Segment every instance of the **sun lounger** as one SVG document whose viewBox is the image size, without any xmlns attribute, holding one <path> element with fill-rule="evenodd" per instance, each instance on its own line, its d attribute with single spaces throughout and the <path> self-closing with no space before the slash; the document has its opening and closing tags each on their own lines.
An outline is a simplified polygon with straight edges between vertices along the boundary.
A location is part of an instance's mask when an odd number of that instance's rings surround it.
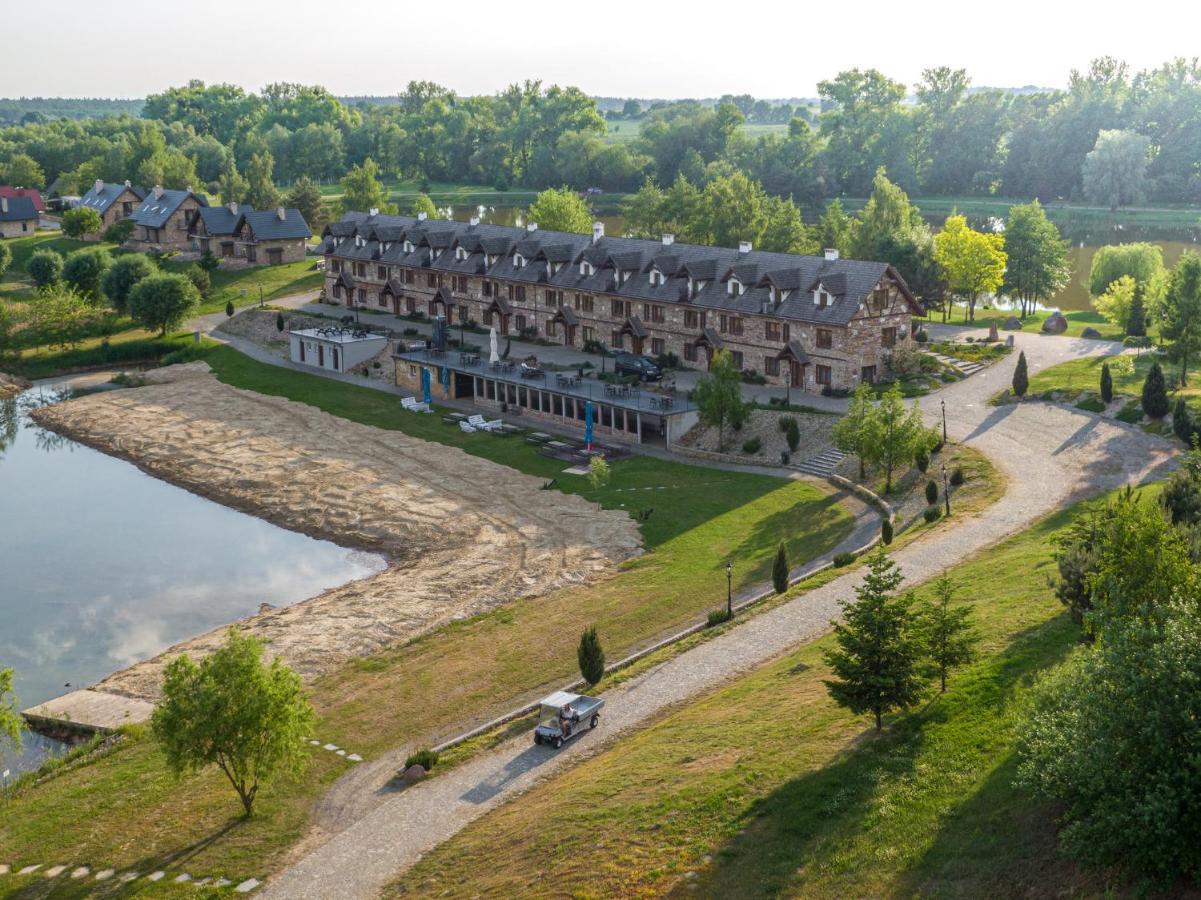
<svg viewBox="0 0 1201 900">
<path fill-rule="evenodd" d="M 420 401 L 413 397 L 406 397 L 401 400 L 402 408 L 408 411 L 426 413 L 431 413 L 430 405 Z"/>
<path fill-rule="evenodd" d="M 463 432 L 468 433 L 474 433 L 478 430 L 466 421 L 459 421 L 458 425 Z"/>
<path fill-rule="evenodd" d="M 485 423 L 484 417 L 478 413 L 467 417 L 467 423 L 476 428 L 482 427 Z"/>
</svg>

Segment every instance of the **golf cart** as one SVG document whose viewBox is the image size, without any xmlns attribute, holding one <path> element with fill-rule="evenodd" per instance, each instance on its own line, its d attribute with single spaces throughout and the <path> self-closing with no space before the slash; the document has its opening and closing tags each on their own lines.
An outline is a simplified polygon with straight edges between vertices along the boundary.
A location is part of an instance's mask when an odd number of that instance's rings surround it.
<svg viewBox="0 0 1201 900">
<path fill-rule="evenodd" d="M 557 691 L 541 701 L 538 722 L 534 734 L 534 744 L 549 744 L 556 749 L 585 730 L 584 722 L 589 730 L 597 727 L 600 718 L 599 712 L 605 700 L 563 691 Z"/>
</svg>

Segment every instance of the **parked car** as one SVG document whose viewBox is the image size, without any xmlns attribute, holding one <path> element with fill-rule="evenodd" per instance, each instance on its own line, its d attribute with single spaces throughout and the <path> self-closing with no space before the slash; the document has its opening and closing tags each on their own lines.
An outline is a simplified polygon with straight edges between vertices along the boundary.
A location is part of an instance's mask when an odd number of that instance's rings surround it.
<svg viewBox="0 0 1201 900">
<path fill-rule="evenodd" d="M 614 359 L 614 371 L 620 375 L 636 375 L 640 381 L 660 380 L 662 376 L 662 370 L 654 360 L 649 357 L 636 355 L 628 353 L 620 353 Z"/>
</svg>

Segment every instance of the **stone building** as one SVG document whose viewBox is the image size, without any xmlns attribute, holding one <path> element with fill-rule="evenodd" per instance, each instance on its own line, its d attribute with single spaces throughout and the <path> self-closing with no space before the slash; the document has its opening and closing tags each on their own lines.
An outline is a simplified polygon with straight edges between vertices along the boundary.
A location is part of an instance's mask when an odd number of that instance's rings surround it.
<svg viewBox="0 0 1201 900">
<path fill-rule="evenodd" d="M 16 196 L 12 197 L 0 196 L 0 238 L 12 238 L 32 235 L 36 232 L 39 221 L 39 215 L 32 199 L 27 196 Z"/>
<path fill-rule="evenodd" d="M 106 183 L 98 178 L 87 193 L 80 199 L 79 206 L 92 208 L 100 215 L 102 226 L 99 232 L 84 236 L 90 238 L 99 237 L 105 230 L 130 215 L 141 205 L 146 193 L 144 189 L 132 186 L 129 181 L 119 184 Z"/>
<path fill-rule="evenodd" d="M 862 380 L 875 381 L 886 373 L 891 348 L 910 337 L 911 316 L 923 313 L 898 272 L 888 263 L 842 259 L 833 250 L 818 258 L 754 250 L 748 242 L 735 249 L 679 244 L 668 234 L 660 241 L 607 237 L 600 222 L 586 235 L 482 224 L 476 217 L 465 223 L 351 212 L 325 228 L 321 250 L 327 259 L 325 297 L 334 303 L 387 309 L 396 314 L 445 315 L 451 323 L 476 322 L 505 334 L 589 349 L 604 347 L 651 355 L 674 354 L 690 367 L 706 368 L 717 349 L 727 350 L 741 369 L 763 374 L 769 382 L 815 392 L 850 390 Z"/>
<path fill-rule="evenodd" d="M 208 204 L 204 197 L 196 194 L 191 189 L 171 190 L 157 186 L 147 192 L 142 202 L 129 214 L 135 225 L 133 234 L 125 246 L 129 249 L 140 251 L 186 251 L 192 248 L 189 227 L 194 211 Z"/>
<path fill-rule="evenodd" d="M 301 212 L 294 208 L 281 208 L 257 212 L 251 207 L 231 203 L 224 206 L 202 206 L 193 211 L 189 226 L 192 249 L 200 253 L 211 252 L 228 265 L 274 265 L 302 260 L 305 256 L 307 243 L 312 234 Z"/>
</svg>

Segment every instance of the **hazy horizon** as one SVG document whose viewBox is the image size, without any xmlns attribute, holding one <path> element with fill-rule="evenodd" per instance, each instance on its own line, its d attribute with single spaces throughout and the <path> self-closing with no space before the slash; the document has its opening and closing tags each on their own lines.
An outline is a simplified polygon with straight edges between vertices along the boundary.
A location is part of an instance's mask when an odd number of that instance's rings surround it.
<svg viewBox="0 0 1201 900">
<path fill-rule="evenodd" d="M 339 96 L 394 96 L 411 80 L 432 80 L 465 94 L 490 94 L 525 78 L 577 86 L 590 95 L 668 99 L 746 93 L 765 98 L 816 97 L 818 82 L 848 68 L 876 68 L 911 88 L 925 68 L 941 65 L 967 69 L 974 86 L 1063 88 L 1072 69 L 1084 69 L 1096 56 L 1113 56 L 1128 62 L 1132 71 L 1153 67 L 1177 56 L 1196 57 L 1201 4 L 1168 4 L 1156 15 L 1115 20 L 1102 12 L 1017 0 L 987 22 L 987 44 L 980 43 L 981 17 L 964 15 L 962 3 L 932 2 L 903 17 L 879 0 L 858 4 L 853 18 L 750 0 L 736 5 L 694 3 L 686 12 L 624 0 L 566 9 L 556 5 L 540 16 L 527 4 L 522 15 L 507 16 L 503 7 L 466 0 L 452 7 L 404 6 L 369 0 L 344 5 L 276 0 L 253 3 L 211 0 L 198 23 L 196 7 L 128 0 L 102 5 L 86 0 L 64 0 L 54 6 L 19 4 L 5 10 L 10 34 L 43 36 L 37 40 L 9 40 L 0 70 L 0 96 L 137 99 L 192 79 L 234 83 L 254 92 L 275 80 L 320 84 Z M 265 48 L 246 43 L 244 35 L 273 38 Z M 80 48 L 79 63 L 71 63 L 71 48 Z M 48 65 L 49 32 L 56 50 Z M 130 52 L 111 52 L 124 41 Z"/>
</svg>

